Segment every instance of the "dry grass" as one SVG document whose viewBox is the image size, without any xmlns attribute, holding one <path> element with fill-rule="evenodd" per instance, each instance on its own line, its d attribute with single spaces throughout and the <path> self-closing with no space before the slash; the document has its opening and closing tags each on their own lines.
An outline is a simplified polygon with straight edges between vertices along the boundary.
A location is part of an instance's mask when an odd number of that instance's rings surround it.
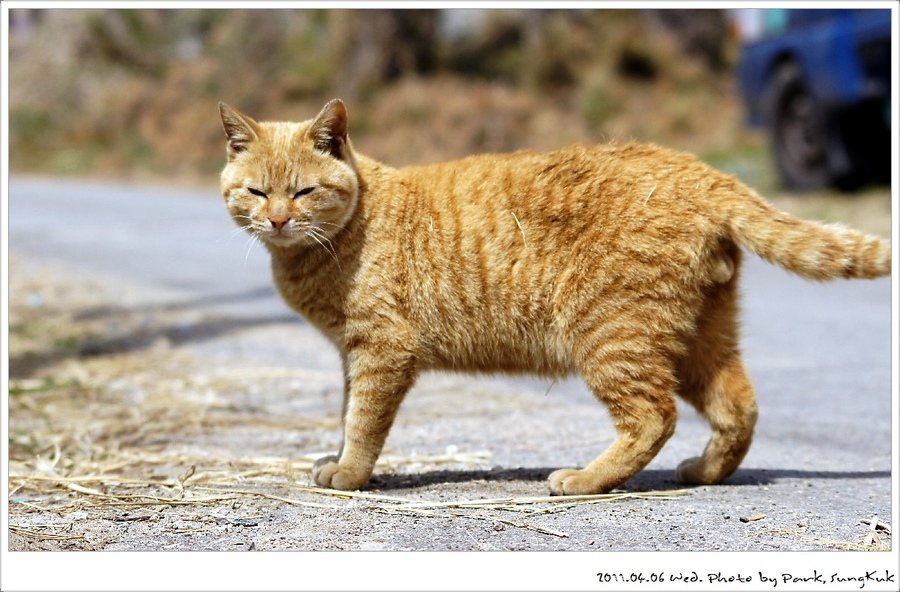
<svg viewBox="0 0 900 592">
<path fill-rule="evenodd" d="M 136 521 L 151 520 L 158 507 L 187 506 L 201 513 L 204 506 L 247 499 L 265 499 L 285 504 L 332 511 L 365 511 L 433 517 L 485 520 L 559 537 L 568 537 L 566 533 L 503 517 L 501 512 L 515 512 L 528 515 L 565 511 L 577 505 L 636 499 L 666 500 L 689 494 L 686 490 L 647 492 L 619 492 L 597 495 L 463 499 L 440 501 L 393 496 L 370 492 L 350 492 L 295 484 L 297 473 L 309 473 L 315 458 L 285 459 L 257 458 L 225 461 L 220 466 L 198 473 L 192 464 L 181 476 L 163 481 L 126 478 L 123 473 L 83 474 L 76 468 L 67 476 L 54 474 L 61 457 L 57 448 L 54 458 L 48 460 L 38 457 L 34 463 L 18 462 L 9 477 L 12 519 L 36 512 L 63 514 L 79 511 L 101 515 L 111 510 L 129 509 L 129 515 L 113 519 Z M 385 457 L 378 462 L 380 466 L 400 467 L 410 465 L 478 462 L 486 457 L 486 453 L 435 456 Z M 35 529 L 12 525 L 12 533 L 38 540 L 77 540 L 84 535 L 71 535 L 46 528 Z M 147 455 L 136 462 L 118 461 L 120 466 L 154 465 L 196 461 L 200 459 L 183 457 L 177 459 Z M 133 515 L 140 508 L 152 512 Z M 62 498 L 60 492 L 69 494 Z"/>
<path fill-rule="evenodd" d="M 98 518 L 128 508 L 129 514 L 112 520 L 151 520 L 160 507 L 186 506 L 204 516 L 204 507 L 245 500 L 264 499 L 283 504 L 333 511 L 364 511 L 434 517 L 486 520 L 560 537 L 568 534 L 501 516 L 504 511 L 532 515 L 568 510 L 577 505 L 636 499 L 669 499 L 688 494 L 685 490 L 650 492 L 620 492 L 602 495 L 468 499 L 438 501 L 414 497 L 401 497 L 372 492 L 349 492 L 297 484 L 307 480 L 318 454 L 290 458 L 256 457 L 237 457 L 227 454 L 216 455 L 130 444 L 105 438 L 102 445 L 95 439 L 85 447 L 86 434 L 79 434 L 76 425 L 63 428 L 72 432 L 72 439 L 83 441 L 81 447 L 65 446 L 59 439 L 36 430 L 29 437 L 50 447 L 30 457 L 20 452 L 11 458 L 9 484 L 11 532 L 27 538 L 44 541 L 78 540 L 84 536 L 56 531 L 49 527 L 34 528 L 14 525 L 18 518 L 37 513 L 64 515 L 79 511 Z M 491 456 L 485 450 L 469 453 L 407 456 L 385 455 L 378 462 L 379 469 L 398 471 L 426 467 L 479 465 Z M 150 478 L 136 477 L 149 472 Z M 21 407 L 15 417 L 21 417 Z"/>
<path fill-rule="evenodd" d="M 482 40 L 470 36 L 454 51 L 449 39 L 428 38 L 437 53 L 447 53 L 431 71 L 420 72 L 407 66 L 398 78 L 382 75 L 372 66 L 402 48 L 405 36 L 366 43 L 375 16 L 352 12 L 294 11 L 59 11 L 50 11 L 24 31 L 14 26 L 10 43 L 12 169 L 36 173 L 208 177 L 222 167 L 223 137 L 214 106 L 220 99 L 261 118 L 301 119 L 313 116 L 327 99 L 340 95 L 350 105 L 352 137 L 364 151 L 393 164 L 429 161 L 479 152 L 532 147 L 545 150 L 578 141 L 634 137 L 690 149 L 729 149 L 742 142 L 742 108 L 732 92 L 733 76 L 706 70 L 701 59 L 685 54 L 673 33 L 652 25 L 643 11 L 590 11 L 584 15 L 560 12 L 548 18 L 540 47 L 507 38 L 503 30 L 528 37 L 521 29 L 500 28 Z M 653 70 L 652 76 L 636 76 L 620 66 L 630 56 L 638 56 Z M 178 41 L 198 43 L 196 56 L 176 58 Z M 458 62 L 459 53 L 473 52 L 468 67 Z M 64 109 L 52 98 L 70 96 Z"/>
</svg>

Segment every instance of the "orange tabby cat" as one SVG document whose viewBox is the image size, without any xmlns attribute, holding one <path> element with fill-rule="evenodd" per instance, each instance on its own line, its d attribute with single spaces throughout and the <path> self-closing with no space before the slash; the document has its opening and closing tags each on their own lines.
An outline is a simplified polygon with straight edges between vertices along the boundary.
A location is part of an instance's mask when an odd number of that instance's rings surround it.
<svg viewBox="0 0 900 592">
<path fill-rule="evenodd" d="M 553 377 L 577 372 L 610 413 L 618 433 L 615 443 L 583 469 L 560 469 L 548 477 L 554 495 L 609 492 L 643 469 L 673 433 L 676 419 L 675 394 L 689 401 L 711 424 L 712 436 L 702 455 L 682 462 L 677 473 L 686 483 L 719 483 L 736 469 L 749 448 L 757 415 L 754 392 L 742 365 L 738 342 L 737 291 L 742 247 L 809 279 L 872 278 L 891 273 L 890 244 L 853 230 L 803 221 L 775 209 L 734 178 L 713 169 L 691 156 L 651 145 L 574 146 L 549 153 L 486 154 L 444 163 L 395 169 L 353 152 L 344 104 L 335 99 L 313 119 L 300 123 L 258 122 L 220 103 L 229 157 L 221 177 L 222 192 L 233 219 L 268 247 L 276 286 L 285 302 L 320 329 L 339 349 L 346 378 L 341 452 L 317 462 L 312 475 L 319 485 L 348 490 L 365 486 L 404 396 L 422 370 L 529 372 Z"/>
</svg>

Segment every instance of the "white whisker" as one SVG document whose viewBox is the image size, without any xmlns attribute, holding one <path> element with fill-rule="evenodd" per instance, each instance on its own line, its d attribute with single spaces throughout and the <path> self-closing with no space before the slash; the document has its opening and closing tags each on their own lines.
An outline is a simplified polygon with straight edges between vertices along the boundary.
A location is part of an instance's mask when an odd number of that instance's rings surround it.
<svg viewBox="0 0 900 592">
<path fill-rule="evenodd" d="M 242 226 L 241 226 L 231 232 L 227 238 L 229 240 L 238 235 L 248 230 L 252 229 L 252 224 L 247 224 Z"/>
<path fill-rule="evenodd" d="M 241 233 L 252 229 L 252 222 L 244 225 L 240 226 L 232 231 L 225 237 L 220 238 L 216 240 L 216 243 L 219 244 L 224 242 L 228 242 Z"/>
<path fill-rule="evenodd" d="M 340 269 L 340 262 L 337 256 L 334 246 L 322 229 L 316 226 L 311 226 L 307 228 L 307 234 L 311 237 L 329 253 L 334 259 Z"/>
<path fill-rule="evenodd" d="M 323 235 L 319 229 L 314 228 L 310 228 L 308 231 L 308 235 L 310 236 L 320 245 L 326 250 L 336 259 L 336 254 L 333 249 L 333 247 L 328 239 Z"/>
<path fill-rule="evenodd" d="M 257 243 L 261 244 L 261 240 L 256 232 L 251 232 L 250 235 L 247 248 L 245 255 L 245 270 L 246 268 L 246 264 L 249 259 L 249 256 L 252 249 Z"/>
<path fill-rule="evenodd" d="M 349 233 L 347 234 L 351 234 L 348 229 L 344 226 L 329 222 L 321 221 L 317 223 L 320 225 L 327 225 L 335 228 L 339 231 L 343 231 Z M 321 227 L 319 230 L 322 231 Z"/>
</svg>

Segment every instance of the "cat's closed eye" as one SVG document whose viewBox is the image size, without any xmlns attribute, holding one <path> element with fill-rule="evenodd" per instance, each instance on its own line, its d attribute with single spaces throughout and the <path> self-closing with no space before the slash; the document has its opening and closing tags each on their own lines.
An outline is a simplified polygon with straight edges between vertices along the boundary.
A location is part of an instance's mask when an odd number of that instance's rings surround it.
<svg viewBox="0 0 900 592">
<path fill-rule="evenodd" d="M 297 198 L 308 195 L 314 191 L 316 187 L 306 187 L 296 192 L 293 197 Z"/>
<path fill-rule="evenodd" d="M 256 196 L 264 198 L 268 198 L 268 195 L 264 192 L 260 190 L 250 187 L 248 187 L 248 191 L 252 194 Z"/>
</svg>

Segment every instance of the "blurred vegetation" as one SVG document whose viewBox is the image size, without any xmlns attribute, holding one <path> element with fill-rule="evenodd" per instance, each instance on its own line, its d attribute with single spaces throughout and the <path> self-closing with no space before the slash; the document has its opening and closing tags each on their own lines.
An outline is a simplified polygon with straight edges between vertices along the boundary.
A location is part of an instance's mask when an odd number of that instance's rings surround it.
<svg viewBox="0 0 900 592">
<path fill-rule="evenodd" d="M 505 151 L 524 147 L 551 149 L 572 142 L 640 138 L 716 156 L 743 150 L 758 151 L 759 141 L 743 128 L 741 107 L 734 95 L 732 69 L 735 51 L 723 10 L 196 10 L 14 9 L 10 10 L 10 163 L 12 172 L 203 177 L 218 171 L 224 162 L 224 141 L 215 103 L 222 100 L 260 119 L 305 119 L 314 115 L 326 100 L 338 95 L 348 103 L 353 141 L 359 150 L 396 165 L 449 158 L 480 151 Z"/>
</svg>

